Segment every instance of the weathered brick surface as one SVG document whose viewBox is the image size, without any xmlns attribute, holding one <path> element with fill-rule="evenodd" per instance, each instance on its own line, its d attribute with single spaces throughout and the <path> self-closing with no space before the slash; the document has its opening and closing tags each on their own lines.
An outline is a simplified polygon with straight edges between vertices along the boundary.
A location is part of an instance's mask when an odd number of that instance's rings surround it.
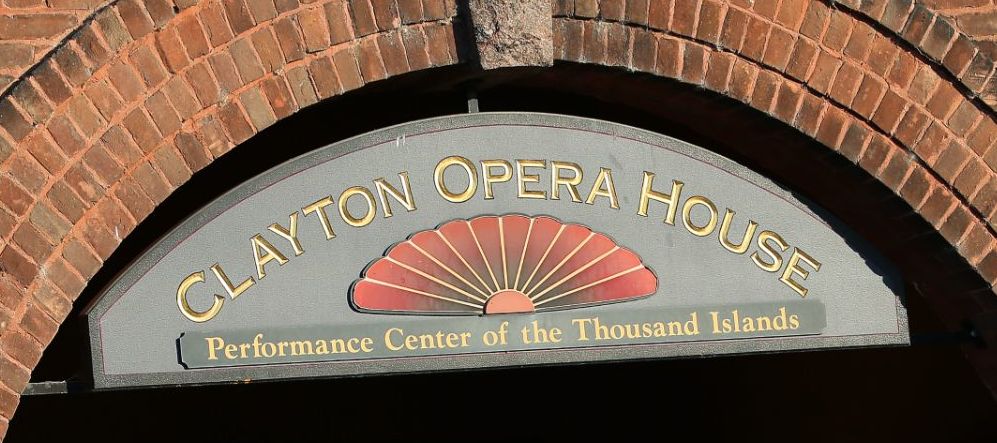
<svg viewBox="0 0 997 443">
<path fill-rule="evenodd" d="M 316 2 L 238 0 L 168 1 L 117 0 L 64 41 L 98 3 L 51 0 L 20 13 L 0 9 L 0 236 L 0 290 L 5 320 L 0 334 L 0 436 L 4 432 L 29 374 L 84 286 L 127 234 L 176 188 L 220 156 L 263 129 L 313 103 L 406 72 L 460 62 L 453 27 L 454 1 L 325 0 Z M 693 84 L 739 100 L 800 130 L 866 170 L 930 223 L 986 281 L 997 282 L 994 223 L 997 218 L 997 130 L 994 113 L 993 6 L 953 6 L 957 0 L 905 2 L 835 2 L 796 0 L 720 1 L 574 0 L 555 3 L 554 38 L 555 58 L 640 71 Z"/>
</svg>

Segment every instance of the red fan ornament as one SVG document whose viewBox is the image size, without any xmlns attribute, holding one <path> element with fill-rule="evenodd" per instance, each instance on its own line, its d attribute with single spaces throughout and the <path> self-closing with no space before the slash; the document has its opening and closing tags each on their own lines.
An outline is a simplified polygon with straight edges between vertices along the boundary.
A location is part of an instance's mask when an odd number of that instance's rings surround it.
<svg viewBox="0 0 997 443">
<path fill-rule="evenodd" d="M 565 309 L 631 300 L 648 296 L 657 290 L 657 278 L 636 253 L 618 245 L 609 237 L 578 224 L 566 224 L 547 216 L 502 215 L 450 221 L 433 230 L 421 231 L 389 249 L 385 256 L 373 262 L 353 286 L 350 296 L 351 305 L 360 312 L 466 315 L 542 312 L 546 310 Z"/>
</svg>

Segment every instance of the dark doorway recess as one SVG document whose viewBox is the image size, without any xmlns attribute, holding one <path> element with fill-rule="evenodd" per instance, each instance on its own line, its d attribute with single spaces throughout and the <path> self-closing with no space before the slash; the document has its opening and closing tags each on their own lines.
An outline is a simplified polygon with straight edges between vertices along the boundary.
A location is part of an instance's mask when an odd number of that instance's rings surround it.
<svg viewBox="0 0 997 443">
<path fill-rule="evenodd" d="M 111 440 L 198 441 L 269 441 L 402 439 L 491 440 L 585 437 L 600 434 L 678 438 L 691 432 L 709 439 L 838 441 L 843 439 L 901 441 L 992 441 L 997 435 L 997 404 L 970 361 L 985 350 L 963 340 L 939 340 L 906 348 L 847 350 L 681 360 L 525 368 L 449 373 L 121 391 L 22 397 L 6 441 Z M 235 185 L 282 162 L 318 147 L 375 129 L 422 118 L 467 112 L 469 95 L 476 98 L 481 111 L 537 111 L 590 117 L 631 125 L 685 140 L 729 157 L 827 209 L 897 265 L 905 279 L 910 323 L 915 338 L 959 337 L 981 305 L 992 306 L 992 294 L 938 233 L 896 196 L 861 169 L 792 128 L 738 102 L 689 85 L 621 70 L 565 63 L 549 68 L 512 69 L 484 72 L 463 66 L 424 71 L 393 78 L 318 104 L 272 126 L 208 166 L 170 196 L 126 240 L 91 281 L 33 374 L 33 381 L 77 379 L 85 385 L 88 371 L 85 325 L 78 314 L 118 272 L 176 224 Z"/>
</svg>

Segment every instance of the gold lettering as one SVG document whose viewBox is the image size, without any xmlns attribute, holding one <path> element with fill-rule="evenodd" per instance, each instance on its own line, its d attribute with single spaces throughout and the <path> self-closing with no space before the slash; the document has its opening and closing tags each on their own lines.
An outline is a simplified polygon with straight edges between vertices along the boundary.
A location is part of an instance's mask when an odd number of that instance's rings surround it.
<svg viewBox="0 0 997 443">
<path fill-rule="evenodd" d="M 224 340 L 219 337 L 208 337 L 204 339 L 207 341 L 209 354 L 208 359 L 211 360 L 217 360 L 216 351 L 221 350 L 224 346 Z"/>
<path fill-rule="evenodd" d="M 276 234 L 289 241 L 294 249 L 296 256 L 300 256 L 304 251 L 297 237 L 297 229 L 298 213 L 294 211 L 289 217 L 290 220 L 288 229 L 276 223 L 271 224 L 268 229 Z"/>
<path fill-rule="evenodd" d="M 475 194 L 477 183 L 477 172 L 470 160 L 460 156 L 449 156 L 440 161 L 437 165 L 434 171 L 434 175 L 436 190 L 442 197 L 451 202 L 460 203 L 467 201 Z M 460 166 L 464 170 L 468 177 L 468 185 L 466 189 L 460 193 L 455 193 L 448 189 L 445 183 L 444 173 L 447 168 L 454 165 Z"/>
<path fill-rule="evenodd" d="M 609 198 L 611 208 L 615 209 L 619 209 L 619 205 L 611 170 L 607 168 L 600 168 L 600 171 L 585 202 L 586 204 L 593 205 L 596 197 L 600 196 Z"/>
<path fill-rule="evenodd" d="M 281 265 L 287 263 L 288 259 L 270 243 L 259 234 L 255 234 L 251 239 L 256 266 L 258 274 L 258 279 L 261 280 L 266 276 L 264 265 L 269 262 L 275 260 Z M 261 250 L 267 252 L 261 255 Z"/>
<path fill-rule="evenodd" d="M 481 161 L 484 187 L 484 199 L 494 199 L 492 183 L 508 182 L 512 177 L 512 166 L 508 161 L 502 160 L 486 160 Z M 494 174 L 492 171 L 493 168 L 502 168 L 501 174 Z"/>
<path fill-rule="evenodd" d="M 356 227 L 362 227 L 367 225 L 374 220 L 376 209 L 376 205 L 373 195 L 369 189 L 361 186 L 356 186 L 346 189 L 340 196 L 338 206 L 341 217 L 347 224 Z M 366 212 L 363 217 L 356 217 L 351 214 L 348 208 L 348 203 L 350 196 L 359 195 L 364 198 L 367 204 Z"/>
<path fill-rule="evenodd" d="M 192 321 L 200 323 L 205 322 L 215 317 L 222 308 L 225 298 L 215 293 L 213 302 L 211 307 L 205 311 L 200 312 L 193 309 L 189 304 L 186 297 L 190 287 L 205 280 L 205 276 L 203 271 L 198 271 L 187 276 L 180 284 L 177 291 L 177 303 L 180 310 L 183 315 Z"/>
<path fill-rule="evenodd" d="M 805 298 L 808 292 L 808 288 L 803 287 L 801 284 L 792 279 L 794 274 L 800 275 L 804 281 L 808 278 L 810 271 L 799 266 L 799 262 L 802 261 L 812 267 L 814 272 L 820 271 L 821 263 L 817 261 L 798 248 L 795 247 L 787 266 L 780 279 L 784 283 L 800 294 L 802 298 Z"/>
<path fill-rule="evenodd" d="M 749 220 L 745 233 L 741 241 L 737 244 L 730 243 L 729 234 L 730 226 L 736 211 L 727 209 L 722 222 L 719 237 L 721 245 L 728 250 L 736 254 L 744 254 L 750 245 L 750 240 L 753 236 L 758 226 L 754 220 Z"/>
<path fill-rule="evenodd" d="M 534 160 L 516 159 L 516 167 L 518 187 L 518 198 L 537 199 L 545 199 L 546 195 L 545 191 L 539 190 L 527 190 L 526 183 L 538 183 L 541 177 L 537 174 L 528 174 L 525 168 L 533 167 L 546 169 L 546 161 L 542 160 Z"/>
<path fill-rule="evenodd" d="M 250 276 L 249 276 L 237 286 L 233 286 L 231 281 L 221 267 L 219 263 L 215 263 L 210 268 L 226 290 L 230 298 L 234 300 L 240 295 L 255 284 L 254 279 Z"/>
<path fill-rule="evenodd" d="M 781 255 L 768 243 L 771 239 L 781 251 L 785 251 L 788 247 L 785 241 L 777 234 L 771 231 L 765 230 L 760 233 L 757 240 L 758 247 L 768 254 L 772 259 L 771 263 L 764 261 L 759 255 L 757 251 L 751 254 L 751 258 L 758 267 L 768 272 L 776 272 L 781 268 L 783 261 Z"/>
<path fill-rule="evenodd" d="M 317 213 L 328 241 L 329 240 L 336 237 L 332 227 L 327 214 L 324 209 L 325 207 L 333 204 L 333 201 L 331 197 L 326 197 L 302 208 L 302 211 L 306 217 L 313 212 Z"/>
<path fill-rule="evenodd" d="M 688 231 L 697 236 L 703 237 L 711 234 L 715 228 L 717 223 L 718 213 L 714 204 L 708 199 L 702 196 L 693 196 L 688 199 L 683 207 L 683 221 L 685 226 Z M 705 206 L 708 210 L 710 215 L 709 222 L 703 226 L 696 226 L 691 219 L 691 212 L 695 205 L 700 205 Z"/>
<path fill-rule="evenodd" d="M 375 187 L 384 210 L 385 218 L 392 217 L 393 213 L 390 205 L 387 199 L 387 194 L 404 206 L 408 212 L 416 210 L 415 204 L 411 189 L 408 172 L 402 172 L 398 174 L 402 184 L 403 194 L 387 182 L 382 177 L 374 180 Z"/>
<path fill-rule="evenodd" d="M 677 211 L 677 202 L 680 198 L 681 190 L 684 184 L 683 182 L 676 180 L 672 180 L 672 189 L 671 194 L 666 194 L 653 190 L 652 186 L 655 174 L 650 172 L 644 171 L 639 208 L 637 214 L 641 216 L 647 217 L 650 200 L 654 200 L 668 205 L 668 211 L 663 223 L 674 225 L 675 218 Z"/>
<path fill-rule="evenodd" d="M 565 186 L 570 194 L 572 201 L 577 203 L 582 201 L 579 193 L 577 187 L 583 180 L 583 173 L 581 167 L 577 164 L 572 162 L 558 161 L 551 161 L 551 180 L 551 199 L 556 200 L 560 200 L 560 186 Z M 572 177 L 565 177 L 561 175 L 561 170 L 572 171 Z"/>
</svg>

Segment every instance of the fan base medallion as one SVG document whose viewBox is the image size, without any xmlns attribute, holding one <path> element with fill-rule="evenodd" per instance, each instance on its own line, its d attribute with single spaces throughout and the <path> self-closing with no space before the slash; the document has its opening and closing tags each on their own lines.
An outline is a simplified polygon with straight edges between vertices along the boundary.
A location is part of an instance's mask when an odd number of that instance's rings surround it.
<svg viewBox="0 0 997 443">
<path fill-rule="evenodd" d="M 535 311 L 535 307 L 531 299 L 521 292 L 514 290 L 503 290 L 496 293 L 490 297 L 485 305 L 484 310 L 484 314 L 531 313 Z"/>
</svg>

